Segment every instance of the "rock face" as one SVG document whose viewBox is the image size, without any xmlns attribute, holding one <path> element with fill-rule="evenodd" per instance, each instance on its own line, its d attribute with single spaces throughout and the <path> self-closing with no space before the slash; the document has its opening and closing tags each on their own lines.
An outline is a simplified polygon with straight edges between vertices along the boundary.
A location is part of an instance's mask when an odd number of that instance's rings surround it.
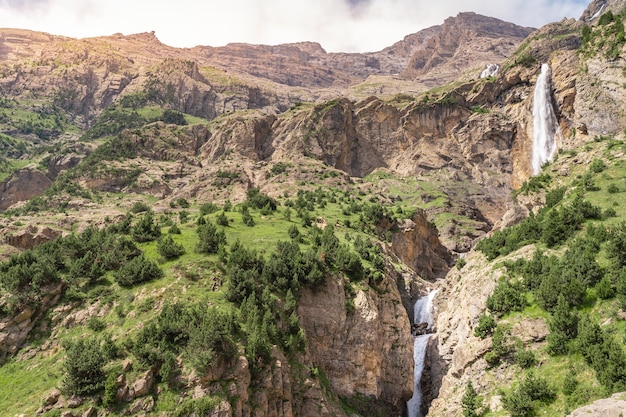
<svg viewBox="0 0 626 417">
<path fill-rule="evenodd" d="M 18 171 L 5 180 L 0 183 L 0 210 L 4 210 L 17 202 L 24 201 L 41 194 L 51 186 L 52 182 L 46 175 L 33 167 L 28 167 Z"/>
<path fill-rule="evenodd" d="M 445 247 L 440 243 L 436 229 L 427 219 L 424 213 L 420 212 L 414 216 L 412 220 L 406 220 L 398 226 L 399 232 L 392 234 L 391 250 L 403 263 L 410 267 L 420 276 L 426 279 L 444 278 L 448 271 L 452 260 L 450 255 Z"/>
<path fill-rule="evenodd" d="M 412 79 L 417 71 L 429 78 L 437 78 L 441 81 L 448 81 L 463 72 L 470 61 L 479 64 L 502 61 L 531 30 L 490 18 L 464 13 L 443 24 L 407 36 L 401 41 L 381 51 L 363 54 L 327 53 L 318 43 L 306 42 L 273 46 L 241 44 L 231 44 L 218 48 L 203 46 L 187 49 L 176 49 L 163 44 L 151 32 L 127 36 L 119 35 L 78 40 L 16 29 L 1 29 L 0 34 L 0 58 L 3 62 L 0 88 L 10 94 L 23 94 L 30 90 L 57 96 L 57 105 L 83 117 L 87 123 L 104 108 L 125 94 L 155 88 L 153 92 L 178 110 L 210 119 L 225 112 L 242 109 L 285 110 L 297 101 L 311 101 L 326 94 L 319 88 L 343 88 L 363 82 L 370 76 L 389 76 L 406 71 Z M 447 39 L 462 34 L 464 41 L 450 49 Z M 24 65 L 23 60 L 35 55 L 39 58 L 37 66 Z M 472 28 L 458 33 L 454 31 L 465 26 Z M 425 56 L 429 57 L 425 66 L 420 64 Z M 443 62 L 458 59 L 457 63 Z"/>
<path fill-rule="evenodd" d="M 474 68 L 478 72 L 473 77 L 478 78 L 482 69 L 489 63 L 500 62 L 510 56 L 517 44 L 527 37 L 535 29 L 522 27 L 503 21 L 471 13 L 461 13 L 455 17 L 448 18 L 440 28 L 437 34 L 428 39 L 420 50 L 413 53 L 403 75 L 413 78 L 432 78 L 434 83 L 441 84 L 441 80 L 450 81 L 467 70 Z"/>
<path fill-rule="evenodd" d="M 626 5 L 626 1 L 622 0 L 592 0 L 587 7 L 580 17 L 580 21 L 587 23 L 593 23 L 597 21 L 603 13 L 610 11 L 615 14 L 620 13 Z"/>
<path fill-rule="evenodd" d="M 586 416 L 609 417 L 616 417 L 623 416 L 626 411 L 626 393 L 617 393 L 609 398 L 596 401 L 590 405 L 577 409 L 567 416 L 570 417 L 581 417 Z"/>
<path fill-rule="evenodd" d="M 408 377 L 413 366 L 412 351 L 413 346 L 408 317 L 395 284 L 386 278 L 381 289 L 385 296 L 380 296 L 371 290 L 365 292 L 359 290 L 353 297 L 354 311 L 346 311 L 345 307 L 351 296 L 346 294 L 343 279 L 329 278 L 322 287 L 315 291 L 305 290 L 299 302 L 298 313 L 309 341 L 308 349 L 314 363 L 318 364 L 328 378 L 334 391 L 341 397 L 351 397 L 356 394 L 385 404 L 386 415 L 397 416 L 402 414 L 407 400 L 412 396 L 413 380 Z"/>
<path fill-rule="evenodd" d="M 36 226 L 32 225 L 25 229 L 18 232 L 18 233 L 5 237 L 6 243 L 14 247 L 21 249 L 31 249 L 38 245 L 55 239 L 61 235 L 61 232 L 52 229 L 48 227 L 44 227 L 40 228 Z"/>
<path fill-rule="evenodd" d="M 39 307 L 25 307 L 11 316 L 5 317 L 0 320 L 0 364 L 8 354 L 14 354 L 26 341 L 30 333 L 48 309 L 58 303 L 61 297 L 63 288 L 63 283 L 47 288 L 47 291 L 43 291 L 45 294 L 39 302 Z"/>
</svg>

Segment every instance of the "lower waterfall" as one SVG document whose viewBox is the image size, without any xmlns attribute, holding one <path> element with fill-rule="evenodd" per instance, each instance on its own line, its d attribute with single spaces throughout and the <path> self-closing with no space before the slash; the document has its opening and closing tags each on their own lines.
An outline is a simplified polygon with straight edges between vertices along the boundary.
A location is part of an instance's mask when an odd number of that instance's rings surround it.
<svg viewBox="0 0 626 417">
<path fill-rule="evenodd" d="M 422 417 L 421 406 L 422 400 L 421 385 L 420 381 L 422 376 L 428 343 L 431 335 L 430 332 L 433 325 L 432 306 L 432 302 L 438 290 L 435 290 L 417 300 L 414 307 L 414 328 L 421 329 L 425 334 L 416 335 L 414 341 L 414 389 L 413 396 L 407 403 L 408 417 Z"/>
<path fill-rule="evenodd" d="M 533 110 L 533 139 L 532 162 L 532 174 L 537 175 L 541 170 L 542 165 L 546 162 L 552 160 L 556 147 L 556 138 L 559 133 L 559 128 L 557 119 L 552 105 L 551 72 L 550 65 L 543 63 L 541 69 L 541 73 L 537 80 L 534 93 Z"/>
</svg>

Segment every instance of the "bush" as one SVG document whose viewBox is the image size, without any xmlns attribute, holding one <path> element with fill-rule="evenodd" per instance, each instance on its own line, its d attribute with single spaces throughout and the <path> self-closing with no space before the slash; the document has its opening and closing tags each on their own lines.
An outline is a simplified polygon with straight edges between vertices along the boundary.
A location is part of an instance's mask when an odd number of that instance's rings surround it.
<svg viewBox="0 0 626 417">
<path fill-rule="evenodd" d="M 515 352 L 513 353 L 513 357 L 514 363 L 524 369 L 533 367 L 536 363 L 536 357 L 535 353 L 531 350 L 526 349 L 521 345 L 517 346 Z"/>
<path fill-rule="evenodd" d="M 468 380 L 466 386 L 465 393 L 462 398 L 462 403 L 463 417 L 478 417 L 482 415 L 482 399 L 477 393 L 474 388 L 472 383 Z"/>
<path fill-rule="evenodd" d="M 170 235 L 159 238 L 157 242 L 157 250 L 160 255 L 167 260 L 175 259 L 179 257 L 185 253 L 185 250 L 182 244 L 176 243 Z"/>
<path fill-rule="evenodd" d="M 96 338 L 82 338 L 74 342 L 67 342 L 63 344 L 66 351 L 66 358 L 64 364 L 64 370 L 63 389 L 67 394 L 80 396 L 96 394 L 104 388 L 105 380 L 105 375 L 103 369 L 108 360 L 103 351 L 100 341 Z"/>
<path fill-rule="evenodd" d="M 259 209 L 266 209 L 270 211 L 275 211 L 277 207 L 277 202 L 273 199 L 265 194 L 261 193 L 258 188 L 249 188 L 246 194 L 247 198 L 247 202 L 253 207 Z"/>
<path fill-rule="evenodd" d="M 215 204 L 210 202 L 209 202 L 202 204 L 200 207 L 200 212 L 202 216 L 203 216 L 219 211 L 220 207 Z"/>
<path fill-rule="evenodd" d="M 100 332 L 106 328 L 106 325 L 103 320 L 99 318 L 94 316 L 89 319 L 87 323 L 87 327 L 91 330 L 95 332 Z"/>
<path fill-rule="evenodd" d="M 209 222 L 199 226 L 198 225 L 197 232 L 199 240 L 196 245 L 196 251 L 203 253 L 217 253 L 221 246 L 226 243 L 226 237 L 223 230 L 218 230 L 216 226 Z"/>
<path fill-rule="evenodd" d="M 526 417 L 535 415 L 537 406 L 539 402 L 550 403 L 556 399 L 556 390 L 549 385 L 546 379 L 539 377 L 535 377 L 533 373 L 529 373 L 520 384 L 502 397 L 503 408 L 508 411 L 512 417 Z"/>
<path fill-rule="evenodd" d="M 456 265 L 455 265 L 458 270 L 460 270 L 466 265 L 467 261 L 463 258 L 458 258 L 456 262 Z"/>
<path fill-rule="evenodd" d="M 613 298 L 616 294 L 616 291 L 613 285 L 609 276 L 605 275 L 596 286 L 596 293 L 599 298 L 604 300 Z"/>
<path fill-rule="evenodd" d="M 142 212 L 146 212 L 150 210 L 150 207 L 145 203 L 141 201 L 136 201 L 138 202 L 135 202 L 130 211 L 136 214 Z"/>
<path fill-rule="evenodd" d="M 485 359 L 490 366 L 497 366 L 500 362 L 502 358 L 509 354 L 510 350 L 510 346 L 508 343 L 509 328 L 502 326 L 497 326 L 493 334 L 492 339 L 492 349 L 485 354 Z"/>
<path fill-rule="evenodd" d="M 574 393 L 578 385 L 578 381 L 576 377 L 576 373 L 573 368 L 570 368 L 565 376 L 563 384 L 563 388 L 562 390 L 565 395 L 570 395 Z"/>
<path fill-rule="evenodd" d="M 606 166 L 602 160 L 598 159 L 593 159 L 589 166 L 589 170 L 594 173 L 599 173 L 603 171 L 606 167 Z"/>
<path fill-rule="evenodd" d="M 176 200 L 176 204 L 181 208 L 183 208 L 185 209 L 190 207 L 190 203 L 185 198 L 181 197 Z"/>
<path fill-rule="evenodd" d="M 578 317 L 570 311 L 570 306 L 563 294 L 559 294 L 557 304 L 548 322 L 550 332 L 547 338 L 548 344 L 548 352 L 554 355 L 564 354 L 568 352 L 570 341 L 577 337 Z"/>
<path fill-rule="evenodd" d="M 614 183 L 611 183 L 607 188 L 607 192 L 608 192 L 612 194 L 619 193 L 621 190 L 619 186 Z"/>
<path fill-rule="evenodd" d="M 502 315 L 514 311 L 522 311 L 526 305 L 526 300 L 524 294 L 524 289 L 520 281 L 515 281 L 501 280 L 497 285 L 492 294 L 487 299 L 487 308 L 493 313 Z"/>
<path fill-rule="evenodd" d="M 229 220 L 224 211 L 222 211 L 216 218 L 216 224 L 221 226 L 225 227 L 229 226 Z"/>
<path fill-rule="evenodd" d="M 483 313 L 478 319 L 478 323 L 474 330 L 474 335 L 479 338 L 484 339 L 488 336 L 492 334 L 494 329 L 496 328 L 496 323 L 494 317 Z"/>
<path fill-rule="evenodd" d="M 152 211 L 148 211 L 141 217 L 137 223 L 133 226 L 131 230 L 131 234 L 133 238 L 136 242 L 147 242 L 155 240 L 161 235 L 160 227 L 154 222 Z"/>
<path fill-rule="evenodd" d="M 290 226 L 288 230 L 289 237 L 292 239 L 297 240 L 300 238 L 300 232 L 297 226 L 297 225 L 294 224 Z"/>
<path fill-rule="evenodd" d="M 113 273 L 113 277 L 118 284 L 122 286 L 132 286 L 141 283 L 160 278 L 163 276 L 163 272 L 156 263 L 145 258 L 143 254 L 134 258 L 125 264 L 118 270 Z"/>
<path fill-rule="evenodd" d="M 170 228 L 168 232 L 170 234 L 181 234 L 181 231 L 179 227 L 174 222 Z"/>
<path fill-rule="evenodd" d="M 247 205 L 243 205 L 245 206 L 242 206 L 242 220 L 243 224 L 249 227 L 251 227 L 255 226 L 255 222 L 253 218 L 250 213 Z"/>
<path fill-rule="evenodd" d="M 158 119 L 159 120 L 164 122 L 168 124 L 184 125 L 188 124 L 184 116 L 181 112 L 169 109 L 165 109 L 162 114 Z"/>
</svg>

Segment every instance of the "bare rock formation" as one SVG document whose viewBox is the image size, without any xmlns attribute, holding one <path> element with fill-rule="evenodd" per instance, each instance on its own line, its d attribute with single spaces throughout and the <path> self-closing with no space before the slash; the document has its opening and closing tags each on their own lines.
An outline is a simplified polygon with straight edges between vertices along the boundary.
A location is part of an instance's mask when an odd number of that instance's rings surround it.
<svg viewBox="0 0 626 417">
<path fill-rule="evenodd" d="M 490 63 L 502 61 L 508 57 L 522 40 L 528 36 L 533 29 L 520 27 L 500 20 L 471 13 L 461 13 L 455 17 L 448 18 L 440 28 L 440 31 L 426 42 L 422 49 L 414 53 L 403 75 L 414 78 L 430 78 L 434 82 L 440 84 L 442 80 L 450 81 L 469 69 L 475 68 L 478 72 L 474 75 L 476 79 L 484 66 Z"/>
<path fill-rule="evenodd" d="M 339 396 L 350 398 L 356 394 L 385 405 L 386 415 L 401 415 L 406 401 L 411 397 L 413 388 L 412 378 L 407 378 L 413 365 L 412 354 L 412 341 L 408 316 L 401 302 L 397 287 L 394 282 L 386 278 L 381 285 L 380 295 L 372 290 L 357 291 L 355 295 L 346 294 L 343 279 L 330 278 L 316 291 L 305 290 L 299 302 L 298 313 L 308 339 L 312 341 L 308 346 L 309 353 L 313 362 L 319 365 L 328 378 L 333 389 Z M 346 304 L 352 304 L 355 309 L 346 311 Z"/>
<path fill-rule="evenodd" d="M 599 400 L 587 406 L 582 407 L 569 414 L 568 417 L 580 417 L 593 415 L 599 417 L 616 417 L 623 416 L 626 411 L 626 393 L 617 393 L 608 398 Z"/>
<path fill-rule="evenodd" d="M 50 187 L 52 182 L 48 176 L 32 166 L 19 170 L 5 180 L 0 183 L 0 210 L 4 210 L 18 202 L 25 201 L 42 193 Z"/>
</svg>

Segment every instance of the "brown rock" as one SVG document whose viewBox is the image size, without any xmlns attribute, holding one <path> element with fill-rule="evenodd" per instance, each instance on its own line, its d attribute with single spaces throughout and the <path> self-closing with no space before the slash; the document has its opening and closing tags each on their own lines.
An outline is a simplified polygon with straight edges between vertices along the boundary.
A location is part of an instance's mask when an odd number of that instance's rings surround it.
<svg viewBox="0 0 626 417">
<path fill-rule="evenodd" d="M 124 359 L 122 363 L 122 369 L 124 373 L 127 373 L 131 371 L 133 366 L 133 363 L 131 359 Z"/>
<path fill-rule="evenodd" d="M 148 370 L 134 382 L 132 389 L 134 393 L 134 397 L 140 397 L 148 394 L 151 390 L 154 384 L 154 376 L 152 370 Z"/>
<path fill-rule="evenodd" d="M 61 395 L 61 391 L 57 389 L 55 389 L 47 395 L 44 400 L 43 403 L 44 406 L 51 406 L 57 403 Z"/>
<path fill-rule="evenodd" d="M 0 211 L 5 209 L 18 202 L 25 201 L 42 193 L 49 188 L 52 182 L 45 174 L 32 167 L 28 167 L 20 170 L 11 175 L 8 179 L 0 182 Z"/>
<path fill-rule="evenodd" d="M 31 318 L 35 312 L 33 309 L 31 309 L 27 308 L 14 317 L 13 321 L 17 324 L 19 324 Z"/>
<path fill-rule="evenodd" d="M 91 406 L 84 411 L 81 417 L 96 417 L 97 415 L 97 409 L 93 406 Z"/>
</svg>

